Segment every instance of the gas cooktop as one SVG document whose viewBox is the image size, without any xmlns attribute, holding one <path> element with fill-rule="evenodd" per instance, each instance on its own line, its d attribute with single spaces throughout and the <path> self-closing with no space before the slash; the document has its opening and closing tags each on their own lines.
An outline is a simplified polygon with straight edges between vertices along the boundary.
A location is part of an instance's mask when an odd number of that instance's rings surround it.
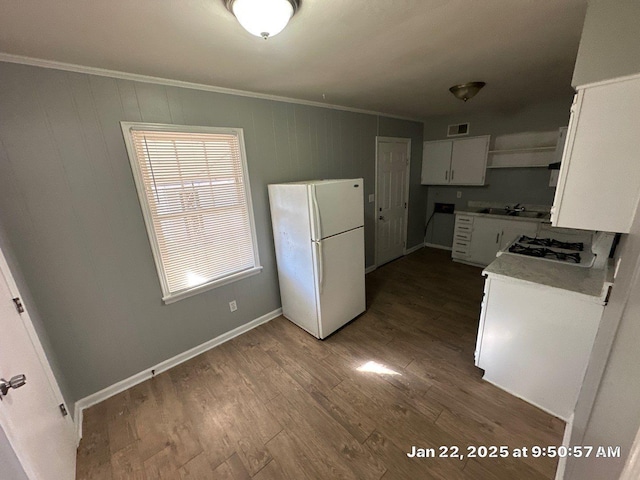
<svg viewBox="0 0 640 480">
<path fill-rule="evenodd" d="M 498 253 L 498 255 L 505 254 L 509 254 L 522 255 L 548 261 L 582 267 L 592 267 L 595 257 L 590 250 L 585 250 L 585 244 L 582 242 L 568 242 L 562 241 L 552 238 L 541 238 L 522 235 L 511 243 L 504 251 Z"/>
<path fill-rule="evenodd" d="M 580 242 L 562 242 L 558 240 L 550 238 L 542 238 L 530 237 L 523 235 L 516 242 L 520 244 L 540 246 L 545 247 L 549 247 L 567 250 L 580 251 L 584 251 L 584 243 Z"/>
<path fill-rule="evenodd" d="M 527 246 L 519 243 L 515 243 L 509 247 L 508 252 L 540 258 L 554 259 L 559 261 L 580 264 L 581 260 L 580 253 L 576 252 L 570 253 L 553 250 L 549 248 L 533 246 Z"/>
</svg>

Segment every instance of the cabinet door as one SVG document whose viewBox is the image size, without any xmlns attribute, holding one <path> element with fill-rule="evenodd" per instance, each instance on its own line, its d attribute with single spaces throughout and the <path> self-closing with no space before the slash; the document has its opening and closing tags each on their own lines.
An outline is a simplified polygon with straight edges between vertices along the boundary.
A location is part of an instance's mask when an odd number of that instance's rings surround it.
<svg viewBox="0 0 640 480">
<path fill-rule="evenodd" d="M 451 165 L 450 184 L 461 185 L 483 185 L 485 178 L 489 141 L 489 136 L 476 137 L 457 140 L 453 142 L 451 158 Z"/>
<path fill-rule="evenodd" d="M 469 261 L 485 266 L 495 260 L 497 252 L 500 248 L 500 243 L 503 227 L 503 222 L 502 220 L 485 217 L 477 217 L 474 221 L 472 236 L 470 247 L 470 256 Z"/>
<path fill-rule="evenodd" d="M 421 183 L 427 185 L 438 185 L 449 184 L 449 179 L 451 163 L 452 143 L 451 139 L 446 141 L 424 142 L 422 168 Z"/>
<path fill-rule="evenodd" d="M 551 218 L 553 226 L 628 233 L 640 195 L 640 169 L 638 165 L 638 153 L 640 149 L 640 136 L 637 129 L 640 124 L 640 76 L 630 79 L 614 81 L 578 90 L 577 100 L 573 107 L 566 146 L 562 162 Z"/>
<path fill-rule="evenodd" d="M 502 220 L 502 228 L 499 248 L 502 250 L 518 237 L 522 235 L 533 237 L 537 234 L 538 228 L 538 222 L 531 222 L 515 220 Z"/>
</svg>

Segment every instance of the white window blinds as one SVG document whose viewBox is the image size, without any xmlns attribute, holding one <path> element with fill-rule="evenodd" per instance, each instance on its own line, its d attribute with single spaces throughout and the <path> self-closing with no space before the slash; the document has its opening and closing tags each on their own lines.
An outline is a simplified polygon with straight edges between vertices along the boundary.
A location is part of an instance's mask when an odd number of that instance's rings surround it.
<svg viewBox="0 0 640 480">
<path fill-rule="evenodd" d="M 171 131 L 171 125 L 160 129 L 123 123 L 129 154 L 146 223 L 166 301 L 176 300 L 208 286 L 216 286 L 259 271 L 259 266 L 248 185 L 242 131 L 238 129 L 214 129 L 193 127 L 195 131 Z"/>
</svg>

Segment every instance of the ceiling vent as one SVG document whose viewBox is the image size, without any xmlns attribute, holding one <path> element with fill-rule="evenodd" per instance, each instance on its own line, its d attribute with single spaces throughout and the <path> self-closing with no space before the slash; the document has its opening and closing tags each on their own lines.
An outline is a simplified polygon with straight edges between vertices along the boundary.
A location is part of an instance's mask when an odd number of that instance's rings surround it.
<svg viewBox="0 0 640 480">
<path fill-rule="evenodd" d="M 469 134 L 469 123 L 463 123 L 461 124 L 449 125 L 447 131 L 447 137 L 462 136 Z"/>
</svg>

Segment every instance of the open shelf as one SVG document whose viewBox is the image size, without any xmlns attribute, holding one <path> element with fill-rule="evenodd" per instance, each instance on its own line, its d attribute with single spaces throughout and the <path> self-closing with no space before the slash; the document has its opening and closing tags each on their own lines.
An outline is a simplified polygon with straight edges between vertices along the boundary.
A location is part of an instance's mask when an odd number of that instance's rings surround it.
<svg viewBox="0 0 640 480">
<path fill-rule="evenodd" d="M 498 169 L 519 168 L 548 168 L 548 164 L 532 164 L 530 165 L 487 165 L 486 169 Z"/>
<path fill-rule="evenodd" d="M 515 153 L 536 152 L 540 152 L 555 151 L 556 145 L 550 146 L 533 147 L 525 148 L 504 149 L 496 150 L 489 150 L 488 154 L 508 154 Z"/>
<path fill-rule="evenodd" d="M 556 151 L 559 135 L 559 131 L 546 131 L 542 132 L 525 132 L 513 134 L 508 134 L 496 136 L 493 149 L 488 152 L 489 155 L 487 168 L 547 168 L 549 164 L 554 162 L 556 157 Z"/>
</svg>

